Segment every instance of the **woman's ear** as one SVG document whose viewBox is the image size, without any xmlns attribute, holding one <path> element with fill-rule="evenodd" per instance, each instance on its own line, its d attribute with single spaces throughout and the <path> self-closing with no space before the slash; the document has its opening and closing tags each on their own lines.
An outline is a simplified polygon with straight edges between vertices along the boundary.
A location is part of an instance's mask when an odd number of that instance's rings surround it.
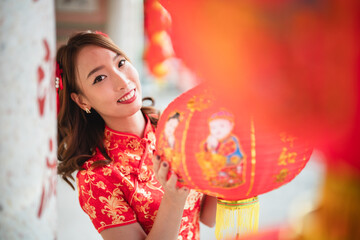
<svg viewBox="0 0 360 240">
<path fill-rule="evenodd" d="M 78 94 L 73 92 L 72 94 L 71 92 L 71 98 L 79 107 L 85 111 L 86 111 L 86 109 L 90 110 L 91 108 L 91 107 L 84 98 L 81 94 Z"/>
</svg>

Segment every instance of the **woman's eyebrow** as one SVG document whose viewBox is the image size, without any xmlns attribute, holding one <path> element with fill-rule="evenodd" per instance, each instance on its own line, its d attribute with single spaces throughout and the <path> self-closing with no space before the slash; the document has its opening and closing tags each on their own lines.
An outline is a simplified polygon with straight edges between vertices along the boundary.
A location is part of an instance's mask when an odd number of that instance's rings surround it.
<svg viewBox="0 0 360 240">
<path fill-rule="evenodd" d="M 88 78 L 97 71 L 102 69 L 103 67 L 104 69 L 104 65 L 100 65 L 102 66 L 99 66 L 95 68 L 91 71 L 89 73 L 87 77 Z M 113 61 L 114 61 L 121 55 L 118 53 L 116 53 L 115 58 L 114 56 Z"/>
<path fill-rule="evenodd" d="M 103 67 L 104 69 L 104 65 L 100 65 L 102 66 L 99 66 L 95 68 L 91 71 L 89 73 L 87 77 L 88 78 L 97 71 L 102 69 Z"/>
</svg>

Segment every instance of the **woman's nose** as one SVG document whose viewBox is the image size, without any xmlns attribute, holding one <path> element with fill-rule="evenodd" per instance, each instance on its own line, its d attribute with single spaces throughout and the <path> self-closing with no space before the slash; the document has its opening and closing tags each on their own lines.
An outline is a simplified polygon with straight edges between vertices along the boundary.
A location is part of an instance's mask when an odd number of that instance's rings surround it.
<svg viewBox="0 0 360 240">
<path fill-rule="evenodd" d="M 121 73 L 115 73 L 113 79 L 113 87 L 115 91 L 119 91 L 127 88 L 130 82 L 130 81 L 125 74 Z"/>
</svg>

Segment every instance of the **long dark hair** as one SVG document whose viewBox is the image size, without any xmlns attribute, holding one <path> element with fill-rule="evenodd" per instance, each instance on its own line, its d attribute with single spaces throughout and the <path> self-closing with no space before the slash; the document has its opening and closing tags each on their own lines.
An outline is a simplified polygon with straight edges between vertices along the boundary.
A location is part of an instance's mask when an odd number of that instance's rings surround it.
<svg viewBox="0 0 360 240">
<path fill-rule="evenodd" d="M 105 158 L 103 161 L 97 161 L 95 167 L 102 166 L 111 162 L 105 150 L 103 142 L 105 123 L 101 116 L 93 108 L 90 114 L 86 114 L 71 98 L 71 93 L 80 93 L 80 89 L 76 82 L 76 58 L 80 50 L 84 47 L 90 45 L 94 45 L 108 49 L 123 56 L 127 60 L 129 60 L 125 54 L 115 45 L 111 39 L 104 35 L 88 31 L 78 33 L 74 35 L 68 40 L 67 44 L 60 47 L 57 52 L 56 60 L 62 70 L 63 89 L 59 91 L 60 110 L 58 116 L 58 158 L 59 162 L 58 169 L 58 174 L 74 189 L 73 185 L 69 179 L 74 180 L 72 173 L 82 169 L 82 165 L 95 153 L 97 147 Z M 143 100 L 150 100 L 152 104 L 146 107 L 142 107 L 142 113 L 148 115 L 152 124 L 156 126 L 159 113 L 153 106 L 153 101 L 150 97 Z"/>
</svg>

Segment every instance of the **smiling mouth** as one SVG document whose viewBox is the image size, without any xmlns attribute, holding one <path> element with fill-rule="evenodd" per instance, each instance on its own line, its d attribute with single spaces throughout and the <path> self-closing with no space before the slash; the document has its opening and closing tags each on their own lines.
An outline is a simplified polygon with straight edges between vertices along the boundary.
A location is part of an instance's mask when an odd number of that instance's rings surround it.
<svg viewBox="0 0 360 240">
<path fill-rule="evenodd" d="M 116 102 L 121 103 L 128 102 L 132 100 L 136 97 L 135 93 L 135 89 L 132 90 L 126 94 Z"/>
</svg>

